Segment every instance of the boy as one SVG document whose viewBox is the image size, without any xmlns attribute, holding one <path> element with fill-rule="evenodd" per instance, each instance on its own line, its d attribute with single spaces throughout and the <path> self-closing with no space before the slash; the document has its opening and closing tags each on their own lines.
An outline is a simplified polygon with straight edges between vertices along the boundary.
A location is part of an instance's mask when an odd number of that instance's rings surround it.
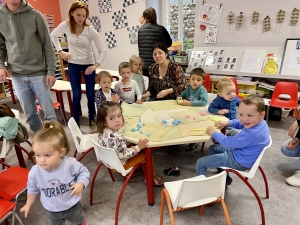
<svg viewBox="0 0 300 225">
<path fill-rule="evenodd" d="M 226 136 L 223 134 L 216 131 L 213 126 L 208 127 L 206 131 L 213 138 L 221 144 L 209 146 L 209 151 L 210 155 L 199 159 L 196 164 L 196 175 L 207 175 L 207 169 L 210 168 L 228 167 L 243 171 L 252 167 L 255 162 L 262 151 L 270 142 L 268 126 L 264 119 L 265 113 L 265 107 L 264 100 L 260 97 L 253 95 L 245 98 L 241 101 L 239 108 L 239 120 L 235 119 L 227 121 L 222 120 L 215 123 L 214 126 L 220 128 L 225 126 L 229 126 L 234 128 L 241 129 L 241 132 L 234 136 Z M 231 185 L 232 179 L 227 175 L 226 185 Z"/>
<path fill-rule="evenodd" d="M 122 80 L 116 83 L 115 88 L 115 89 L 120 96 L 121 99 L 127 103 L 131 104 L 132 103 L 137 102 L 135 103 L 140 104 L 144 103 L 141 100 L 142 95 L 140 91 L 136 82 L 136 81 L 130 79 L 132 73 L 131 71 L 130 64 L 127 62 L 121 62 L 119 66 L 119 73 L 122 78 Z M 137 96 L 137 100 L 135 102 L 135 100 Z"/>
<path fill-rule="evenodd" d="M 179 105 L 188 106 L 202 106 L 202 107 L 207 105 L 208 97 L 207 91 L 203 85 L 203 84 L 205 73 L 202 68 L 194 68 L 191 72 L 190 79 L 190 83 L 191 85 L 187 88 L 177 97 L 177 101 Z M 183 101 L 179 101 L 183 99 L 185 99 Z"/>
</svg>

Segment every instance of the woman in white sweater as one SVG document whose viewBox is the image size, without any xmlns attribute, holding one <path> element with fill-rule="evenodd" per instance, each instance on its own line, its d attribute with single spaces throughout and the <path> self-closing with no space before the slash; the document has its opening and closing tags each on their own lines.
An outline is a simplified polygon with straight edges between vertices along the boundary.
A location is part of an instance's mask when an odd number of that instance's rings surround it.
<svg viewBox="0 0 300 225">
<path fill-rule="evenodd" d="M 106 52 L 103 46 L 98 33 L 86 20 L 89 15 L 89 11 L 86 5 L 80 1 L 75 1 L 71 6 L 69 13 L 69 19 L 61 23 L 52 31 L 51 36 L 52 41 L 58 53 L 64 60 L 68 62 L 68 72 L 73 94 L 73 111 L 74 113 L 73 117 L 79 126 L 81 91 L 81 74 L 83 71 L 86 87 L 86 94 L 88 101 L 88 108 L 89 126 L 93 123 L 95 114 L 94 99 L 95 73 L 96 68 L 100 66 L 106 56 Z M 63 33 L 67 36 L 69 52 L 63 51 L 59 43 L 58 36 L 62 34 Z M 92 50 L 92 40 L 94 42 L 100 56 L 95 60 Z"/>
</svg>

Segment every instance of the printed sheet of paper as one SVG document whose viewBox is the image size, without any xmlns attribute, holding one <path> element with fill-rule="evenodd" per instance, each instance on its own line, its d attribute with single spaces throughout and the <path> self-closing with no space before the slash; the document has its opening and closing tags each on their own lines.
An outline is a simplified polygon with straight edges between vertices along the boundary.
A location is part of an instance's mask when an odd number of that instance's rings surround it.
<svg viewBox="0 0 300 225">
<path fill-rule="evenodd" d="M 117 46 L 117 44 L 116 39 L 114 31 L 109 31 L 111 32 L 105 32 L 106 43 L 107 43 L 108 48 L 112 48 Z"/>
<path fill-rule="evenodd" d="M 144 104 L 139 105 L 137 104 L 130 104 L 123 102 L 121 106 L 122 110 L 122 111 L 123 116 L 135 116 L 139 117 L 140 116 L 146 111 L 148 107 Z"/>
<path fill-rule="evenodd" d="M 168 133 L 163 134 L 163 136 L 159 138 L 158 142 L 159 140 L 160 142 L 172 140 L 182 138 L 182 135 L 180 131 L 179 126 L 174 126 L 172 127 L 166 132 Z"/>
<path fill-rule="evenodd" d="M 215 126 L 214 125 L 215 122 L 211 120 L 206 120 L 204 121 L 199 122 L 184 124 L 180 124 L 179 127 L 181 133 L 183 137 L 190 136 L 207 136 L 208 134 L 206 132 L 207 127 L 211 126 Z M 192 130 L 195 129 L 200 129 L 196 131 L 194 131 Z M 219 132 L 220 132 L 220 130 L 216 130 Z"/>
<path fill-rule="evenodd" d="M 112 5 L 111 0 L 98 0 L 98 4 L 100 9 L 100 13 L 102 13 L 111 12 L 112 10 Z"/>
<path fill-rule="evenodd" d="M 216 26 L 207 26 L 205 37 L 205 43 L 208 44 L 216 44 L 217 42 L 217 37 L 218 27 Z"/>
</svg>

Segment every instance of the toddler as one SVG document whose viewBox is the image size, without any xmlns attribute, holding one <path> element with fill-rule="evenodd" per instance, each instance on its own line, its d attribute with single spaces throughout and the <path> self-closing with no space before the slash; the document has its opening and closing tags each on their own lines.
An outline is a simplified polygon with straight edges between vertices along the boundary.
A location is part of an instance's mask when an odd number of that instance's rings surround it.
<svg viewBox="0 0 300 225">
<path fill-rule="evenodd" d="M 145 162 L 145 153 L 140 151 L 147 146 L 148 138 L 139 140 L 137 145 L 129 147 L 128 148 L 126 144 L 126 140 L 123 135 L 118 130 L 123 126 L 124 122 L 122 111 L 120 104 L 113 102 L 104 102 L 99 106 L 96 118 L 96 130 L 99 134 L 99 144 L 104 147 L 109 148 L 113 148 L 116 152 L 120 159 L 123 165 L 126 170 L 132 167 L 141 162 Z M 153 165 L 153 179 L 154 185 L 159 186 L 164 184 L 164 180 L 156 175 L 156 172 Z"/>
<path fill-rule="evenodd" d="M 26 218 L 38 194 L 40 194 L 40 199 L 43 206 L 47 211 L 48 221 L 50 225 L 65 224 L 66 219 L 67 220 L 74 224 L 87 224 L 82 215 L 82 207 L 80 203 L 82 192 L 88 185 L 90 173 L 85 166 L 72 157 L 66 157 L 70 149 L 69 143 L 65 132 L 62 126 L 57 122 L 44 122 L 44 123 L 38 132 L 34 137 L 32 145 L 37 164 L 32 167 L 29 173 L 27 188 L 27 200 L 25 205 L 20 210 L 21 213 L 25 213 L 25 218 Z"/>
<path fill-rule="evenodd" d="M 131 75 L 131 71 L 130 64 L 127 62 L 122 62 L 119 66 L 119 73 L 122 78 L 122 80 L 116 83 L 115 88 L 115 89 L 120 96 L 125 102 L 130 104 L 135 102 L 138 104 L 142 104 L 141 98 L 142 96 L 136 81 L 130 79 Z M 134 99 L 138 98 L 137 99 L 137 100 Z"/>
<path fill-rule="evenodd" d="M 142 59 L 138 56 L 135 55 L 131 56 L 129 61 L 132 73 L 131 78 L 131 80 L 135 80 L 138 85 L 139 89 L 142 94 L 144 94 L 146 90 L 145 86 L 144 79 L 141 73 L 142 71 L 142 64 L 143 66 Z"/>
</svg>

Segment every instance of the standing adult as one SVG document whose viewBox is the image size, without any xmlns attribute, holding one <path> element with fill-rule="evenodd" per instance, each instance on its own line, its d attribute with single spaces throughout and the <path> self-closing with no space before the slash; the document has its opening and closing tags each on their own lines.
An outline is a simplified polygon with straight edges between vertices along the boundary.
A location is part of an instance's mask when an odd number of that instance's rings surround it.
<svg viewBox="0 0 300 225">
<path fill-rule="evenodd" d="M 68 72 L 73 94 L 73 109 L 74 113 L 73 117 L 79 126 L 80 110 L 80 104 L 82 91 L 81 90 L 81 73 L 84 72 L 84 76 L 86 87 L 86 94 L 88 101 L 88 109 L 89 125 L 91 126 L 94 121 L 95 110 L 94 101 L 95 71 L 98 68 L 105 58 L 106 52 L 103 46 L 98 33 L 86 20 L 90 14 L 86 4 L 80 1 L 76 1 L 72 3 L 69 12 L 69 19 L 59 24 L 57 28 L 52 31 L 51 35 L 52 41 L 59 55 L 66 61 L 68 61 Z M 63 51 L 59 43 L 58 36 L 63 33 L 67 35 L 69 52 Z M 93 41 L 99 53 L 99 55 L 95 62 L 94 56 L 92 52 L 92 41 Z"/>
<path fill-rule="evenodd" d="M 148 69 L 151 64 L 154 63 L 152 52 L 153 45 L 160 42 L 164 43 L 169 48 L 172 44 L 172 40 L 167 30 L 162 26 L 157 24 L 157 17 L 155 9 L 151 7 L 150 7 L 144 11 L 143 14 L 144 21 L 144 25 L 139 28 L 138 33 L 138 45 L 139 55 L 142 59 L 144 63 L 143 66 L 143 75 L 150 77 L 149 76 Z"/>
<path fill-rule="evenodd" d="M 8 82 L 7 77 L 11 76 L 12 82 L 24 113 L 27 118 L 27 122 L 34 133 L 38 131 L 42 123 L 38 113 L 37 114 L 35 97 L 36 95 L 45 115 L 44 120 L 57 121 L 55 112 L 53 108 L 53 102 L 51 98 L 50 89 L 55 83 L 55 66 L 56 62 L 47 24 L 42 14 L 36 10 L 25 0 L 7 0 L 7 2 L 0 7 L 0 80 Z M 4 62 L 7 56 L 7 69 Z"/>
</svg>

